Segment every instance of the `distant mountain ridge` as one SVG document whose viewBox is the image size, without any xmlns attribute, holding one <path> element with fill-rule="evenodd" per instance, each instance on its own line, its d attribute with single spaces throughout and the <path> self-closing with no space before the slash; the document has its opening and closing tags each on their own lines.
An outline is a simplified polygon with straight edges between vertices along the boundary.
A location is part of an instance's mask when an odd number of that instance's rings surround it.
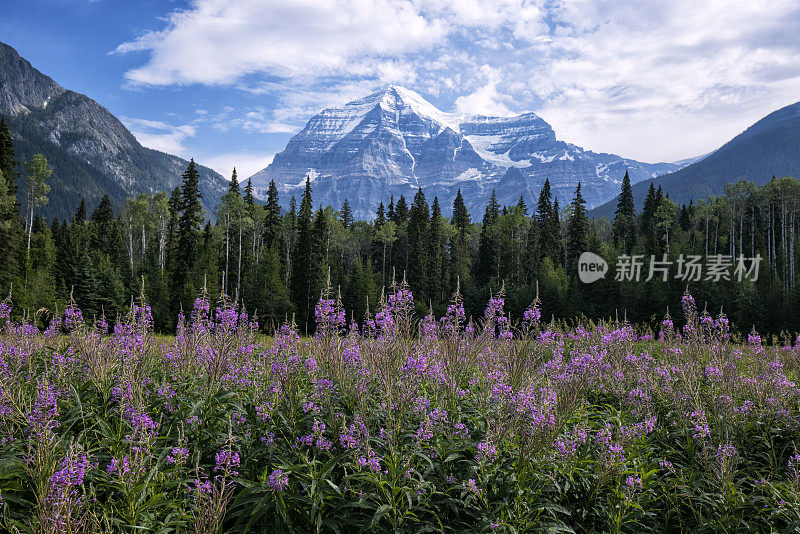
<svg viewBox="0 0 800 534">
<path fill-rule="evenodd" d="M 791 176 L 800 179 L 800 101 L 773 112 L 755 123 L 721 147 L 700 160 L 672 173 L 635 184 L 632 188 L 636 209 L 640 212 L 651 181 L 655 187 L 660 186 L 678 206 L 712 195 L 724 194 L 724 184 L 745 179 L 762 186 L 773 177 Z M 590 216 L 613 217 L 617 202 L 615 198 L 589 212 Z"/>
<path fill-rule="evenodd" d="M 302 194 L 306 175 L 311 177 L 315 203 L 339 207 L 348 198 L 355 217 L 371 219 L 380 200 L 387 204 L 390 195 L 411 197 L 420 186 L 430 200 L 438 195 L 444 214 L 448 215 L 459 187 L 472 217 L 479 219 L 493 189 L 502 204 L 516 204 L 522 194 L 529 206 L 535 202 L 545 179 L 549 178 L 554 195 L 565 205 L 572 200 L 578 181 L 589 208 L 614 198 L 626 169 L 633 183 L 680 169 L 681 163 L 644 163 L 611 154 L 596 153 L 558 139 L 552 127 L 534 112 L 510 117 L 493 117 L 445 113 L 413 91 L 392 84 L 382 90 L 338 108 L 329 108 L 312 117 L 301 131 L 290 139 L 285 149 L 277 154 L 270 165 L 252 176 L 257 197 L 265 198 L 270 180 L 275 180 L 284 206 L 288 205 L 289 197 Z"/>
<path fill-rule="evenodd" d="M 33 67 L 9 45 L 0 42 L 0 114 L 9 123 L 18 159 L 22 162 L 35 153 L 44 153 L 52 169 L 50 201 L 40 212 L 47 217 L 69 218 L 74 212 L 82 198 L 86 199 L 88 210 L 94 209 L 104 194 L 109 194 L 115 207 L 120 207 L 126 198 L 140 194 L 171 190 L 181 182 L 181 175 L 188 164 L 186 160 L 142 146 L 117 118 L 89 97 L 65 89 Z M 227 188 L 227 180 L 211 169 L 198 165 L 204 209 L 210 214 Z M 20 183 L 20 199 L 24 190 L 24 183 Z"/>
</svg>

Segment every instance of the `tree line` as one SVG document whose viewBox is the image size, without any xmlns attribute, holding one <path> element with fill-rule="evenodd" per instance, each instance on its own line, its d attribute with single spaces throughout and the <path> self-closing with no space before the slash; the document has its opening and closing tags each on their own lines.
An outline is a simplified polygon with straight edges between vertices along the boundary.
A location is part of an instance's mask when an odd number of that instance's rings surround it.
<svg viewBox="0 0 800 534">
<path fill-rule="evenodd" d="M 349 318 L 359 322 L 379 305 L 384 288 L 404 278 L 414 293 L 418 314 L 443 314 L 456 287 L 460 288 L 468 315 L 479 316 L 489 295 L 503 291 L 512 317 L 519 317 L 539 292 L 545 319 L 616 317 L 655 324 L 668 312 L 680 316 L 680 297 L 688 285 L 699 302 L 708 302 L 708 311 L 716 315 L 721 308 L 739 329 L 774 333 L 800 331 L 800 286 L 797 282 L 800 182 L 791 178 L 774 179 L 760 188 L 747 180 L 727 185 L 724 194 L 679 207 L 652 185 L 643 206 L 635 207 L 627 173 L 623 178 L 615 219 L 589 219 L 579 185 L 569 203 L 554 197 L 546 179 L 535 206 L 528 206 L 523 196 L 515 206 L 501 206 L 493 194 L 480 220 L 472 220 L 459 190 L 447 219 L 437 197 L 429 199 L 420 188 L 412 199 L 390 197 L 377 206 L 373 221 L 355 221 L 347 199 L 339 210 L 314 205 L 310 180 L 300 198 L 290 198 L 288 210 L 282 210 L 277 187 L 271 182 L 266 203 L 256 201 L 250 181 L 241 185 L 234 169 L 228 191 L 213 214 L 203 213 L 195 163 L 191 161 L 173 192 L 131 197 L 116 213 L 107 195 L 97 206 L 79 205 L 71 219 L 46 221 L 36 212 L 48 201 L 49 168 L 43 155 L 22 164 L 17 163 L 8 126 L 0 123 L 0 289 L 12 289 L 15 308 L 45 320 L 72 298 L 88 317 L 115 319 L 143 291 L 153 311 L 157 330 L 173 332 L 180 312 L 188 313 L 198 293 L 227 294 L 257 314 L 265 331 L 293 316 L 302 331 L 313 331 L 315 304 L 328 280 L 338 291 Z M 682 280 L 618 281 L 613 274 L 620 255 L 675 259 L 683 255 L 697 255 L 705 260 L 722 255 L 764 258 L 758 280 Z M 578 279 L 578 259 L 583 251 L 591 251 L 610 261 L 610 275 L 590 285 Z M 24 174 L 25 191 L 17 191 L 17 180 Z"/>
</svg>

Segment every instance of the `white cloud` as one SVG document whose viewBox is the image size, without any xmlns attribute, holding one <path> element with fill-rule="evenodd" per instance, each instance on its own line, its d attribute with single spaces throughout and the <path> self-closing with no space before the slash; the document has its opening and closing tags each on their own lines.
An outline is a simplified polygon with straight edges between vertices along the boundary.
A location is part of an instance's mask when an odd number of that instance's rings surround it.
<svg viewBox="0 0 800 534">
<path fill-rule="evenodd" d="M 463 114 L 475 114 L 491 116 L 507 116 L 512 114 L 506 105 L 500 101 L 504 98 L 498 91 L 498 86 L 502 79 L 502 73 L 488 65 L 481 66 L 481 72 L 483 76 L 480 86 L 471 93 L 457 98 L 455 102 L 456 111 Z"/>
<path fill-rule="evenodd" d="M 116 53 L 146 52 L 143 64 L 127 73 L 129 83 L 141 85 L 219 84 L 272 97 L 270 105 L 232 110 L 216 126 L 260 133 L 297 131 L 310 116 L 327 107 L 360 97 L 387 83 L 399 83 L 438 99 L 459 112 L 503 114 L 535 110 L 551 122 L 560 138 L 586 147 L 651 161 L 677 159 L 710 151 L 770 111 L 798 100 L 800 93 L 800 42 L 795 31 L 800 21 L 800 4 L 795 0 L 645 0 L 638 2 L 611 2 L 600 0 L 257 0 L 193 0 L 188 8 L 168 14 L 164 29 L 149 32 L 116 48 Z M 161 141 L 181 143 L 180 133 L 160 132 Z"/>
<path fill-rule="evenodd" d="M 184 142 L 187 138 L 193 137 L 197 132 L 194 125 L 183 125 L 175 126 L 164 122 L 130 117 L 119 117 L 123 123 L 143 146 L 185 158 L 189 157 Z"/>
<path fill-rule="evenodd" d="M 275 154 L 256 154 L 249 152 L 243 151 L 241 152 L 226 153 L 208 157 L 204 157 L 202 163 L 220 173 L 224 177 L 229 179 L 234 167 L 237 169 L 237 174 L 240 182 L 246 182 L 246 179 L 270 164 Z"/>
<path fill-rule="evenodd" d="M 404 0 L 293 0 L 264 2 L 255 0 L 194 0 L 190 9 L 173 11 L 167 18 L 167 26 L 164 30 L 147 32 L 136 39 L 118 46 L 116 52 L 150 51 L 150 59 L 145 65 L 127 73 L 128 79 L 135 84 L 156 85 L 203 83 L 224 85 L 235 83 L 241 75 L 256 72 L 268 72 L 275 76 L 290 77 L 307 76 L 312 70 L 316 75 L 345 70 L 351 60 L 365 57 L 402 55 L 435 43 L 443 36 L 442 23 L 421 16 L 412 2 Z"/>
</svg>

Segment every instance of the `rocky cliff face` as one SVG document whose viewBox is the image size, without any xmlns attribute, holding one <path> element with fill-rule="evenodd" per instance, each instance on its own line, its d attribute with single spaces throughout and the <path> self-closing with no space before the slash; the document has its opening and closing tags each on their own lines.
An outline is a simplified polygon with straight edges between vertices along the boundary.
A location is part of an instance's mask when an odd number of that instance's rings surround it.
<svg viewBox="0 0 800 534">
<path fill-rule="evenodd" d="M 127 196 L 171 190 L 178 185 L 188 162 L 180 158 L 143 147 L 118 119 L 102 106 L 85 96 L 65 89 L 33 67 L 10 46 L 0 43 L 0 115 L 5 117 L 11 129 L 19 159 L 25 160 L 35 153 L 43 153 L 52 167 L 50 202 L 41 212 L 47 217 L 69 218 L 84 197 L 90 210 L 98 204 L 103 194 L 108 194 L 118 208 Z M 198 166 L 204 209 L 210 214 L 226 188 L 226 180 L 210 169 Z"/>
<path fill-rule="evenodd" d="M 677 170 L 682 165 L 669 163 L 647 164 L 609 154 L 595 153 L 559 140 L 551 126 L 533 112 L 511 117 L 464 116 L 442 112 L 416 93 L 402 87 L 391 86 L 340 108 L 327 109 L 310 119 L 304 129 L 290 140 L 285 150 L 277 155 L 269 166 L 252 177 L 258 196 L 265 197 L 270 180 L 275 180 L 284 206 L 292 195 L 300 196 L 307 175 L 311 177 L 315 204 L 339 207 L 347 197 L 357 218 L 372 218 L 379 201 L 387 203 L 390 195 L 411 197 L 421 187 L 429 200 L 438 195 L 444 213 L 448 215 L 459 187 L 473 218 L 480 217 L 493 189 L 502 204 L 515 204 L 522 194 L 529 206 L 536 202 L 541 185 L 549 177 L 554 194 L 564 206 L 571 200 L 579 180 L 589 208 L 596 206 L 616 196 L 626 168 L 635 182 Z"/>
</svg>

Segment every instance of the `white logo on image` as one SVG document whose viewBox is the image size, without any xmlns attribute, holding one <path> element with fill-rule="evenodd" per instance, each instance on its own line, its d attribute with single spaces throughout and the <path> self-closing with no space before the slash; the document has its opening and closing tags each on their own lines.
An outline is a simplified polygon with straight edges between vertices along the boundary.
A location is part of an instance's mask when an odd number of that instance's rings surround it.
<svg viewBox="0 0 800 534">
<path fill-rule="evenodd" d="M 591 283 L 605 277 L 608 270 L 608 264 L 602 257 L 590 252 L 583 252 L 580 256 L 578 262 L 578 275 L 580 280 L 585 283 Z"/>
</svg>

